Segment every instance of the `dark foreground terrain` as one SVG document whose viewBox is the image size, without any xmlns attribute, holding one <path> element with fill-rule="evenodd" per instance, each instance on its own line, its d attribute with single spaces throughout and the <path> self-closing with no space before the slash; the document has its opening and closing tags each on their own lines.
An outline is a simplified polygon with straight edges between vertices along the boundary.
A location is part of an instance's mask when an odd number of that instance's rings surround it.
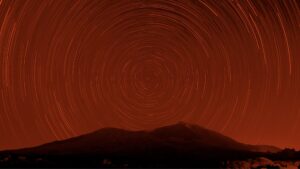
<svg viewBox="0 0 300 169">
<path fill-rule="evenodd" d="M 230 138 L 213 131 L 194 125 L 183 123 L 179 123 L 174 125 L 163 127 L 150 131 L 129 131 L 112 128 L 107 128 L 96 131 L 92 133 L 73 138 L 67 140 L 50 143 L 36 147 L 24 149 L 0 152 L 0 167 L 197 167 L 230 168 L 252 168 L 271 167 L 275 168 L 289 166 L 298 167 L 299 165 L 300 153 L 290 149 L 281 150 L 273 146 L 251 145 L 240 143 Z"/>
</svg>

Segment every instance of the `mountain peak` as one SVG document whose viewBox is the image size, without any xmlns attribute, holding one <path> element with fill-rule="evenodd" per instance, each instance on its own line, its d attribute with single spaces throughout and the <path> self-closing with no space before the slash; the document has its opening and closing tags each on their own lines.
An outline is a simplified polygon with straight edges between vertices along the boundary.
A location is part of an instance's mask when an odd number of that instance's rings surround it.
<svg viewBox="0 0 300 169">
<path fill-rule="evenodd" d="M 201 142 L 201 144 L 212 144 L 217 145 L 221 143 L 224 143 L 227 145 L 225 146 L 239 143 L 234 140 L 221 134 L 216 132 L 197 125 L 181 121 L 177 123 L 172 125 L 166 126 L 161 127 L 154 130 L 150 133 L 157 137 L 162 138 L 166 138 L 180 140 L 194 140 L 198 142 Z"/>
<path fill-rule="evenodd" d="M 183 144 L 187 145 L 191 148 L 208 147 L 217 147 L 221 149 L 243 150 L 256 151 L 265 151 L 271 149 L 265 146 L 263 147 L 253 146 L 241 143 L 219 133 L 191 123 L 181 121 L 172 125 L 160 127 L 150 131 L 131 131 L 114 128 L 104 128 L 91 133 L 61 141 L 45 144 L 34 148 L 26 149 L 26 151 L 37 152 L 42 154 L 44 153 L 48 154 L 63 153 L 65 154 L 78 152 L 79 154 L 93 152 L 93 153 L 106 152 L 113 152 L 121 150 L 131 151 L 132 148 L 146 149 L 152 146 L 155 147 L 159 147 L 167 145 L 171 145 L 175 148 Z"/>
<path fill-rule="evenodd" d="M 43 162 L 46 166 L 50 164 L 59 164 L 63 163 L 69 166 L 77 166 L 81 164 L 103 164 L 114 163 L 126 164 L 126 166 L 140 166 L 139 161 L 147 162 L 149 165 L 159 161 L 163 164 L 174 164 L 174 167 L 180 164 L 202 163 L 209 160 L 222 159 L 226 160 L 232 158 L 240 158 L 241 155 L 252 155 L 257 152 L 261 155 L 261 152 L 276 152 L 276 148 L 273 147 L 248 145 L 236 141 L 219 133 L 194 124 L 181 121 L 172 125 L 160 127 L 151 131 L 131 131 L 114 128 L 105 128 L 77 137 L 61 141 L 50 143 L 36 147 L 20 150 L 2 152 L 2 156 L 6 159 L 14 157 L 18 157 L 17 162 L 24 162 L 24 158 L 28 160 L 35 166 L 37 156 L 39 160 L 38 163 Z M 1 151 L 0 153 L 0 167 L 1 165 Z M 6 164 L 14 164 L 10 162 Z"/>
<path fill-rule="evenodd" d="M 180 121 L 177 123 L 173 125 L 178 125 L 183 127 L 190 128 L 199 127 L 199 126 L 194 124 L 182 121 Z"/>
<path fill-rule="evenodd" d="M 192 126 L 188 124 L 183 122 L 180 122 L 173 125 L 165 126 L 156 129 L 151 132 L 153 134 L 156 136 L 165 138 L 168 137 L 178 138 L 185 139 L 192 139 L 196 138 L 196 133 L 193 132 L 192 127 Z"/>
<path fill-rule="evenodd" d="M 169 125 L 164 126 L 154 129 L 155 130 L 163 128 L 173 129 L 178 128 L 184 128 L 190 130 L 192 130 L 196 128 L 200 128 L 205 129 L 205 128 L 195 124 L 183 121 L 179 121 L 179 122 Z"/>
</svg>

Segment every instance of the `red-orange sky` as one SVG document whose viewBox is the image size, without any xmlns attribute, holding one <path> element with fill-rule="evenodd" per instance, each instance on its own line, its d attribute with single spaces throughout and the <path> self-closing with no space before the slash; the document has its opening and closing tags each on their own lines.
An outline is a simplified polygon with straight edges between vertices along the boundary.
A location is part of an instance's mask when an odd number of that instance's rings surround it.
<svg viewBox="0 0 300 169">
<path fill-rule="evenodd" d="M 140 0 L 0 0 L 0 149 L 20 148 L 75 136 L 108 126 L 135 130 L 153 128 L 182 121 L 195 123 L 222 133 L 244 143 L 257 144 L 267 144 L 279 146 L 300 148 L 300 0 L 292 0 Z"/>
</svg>

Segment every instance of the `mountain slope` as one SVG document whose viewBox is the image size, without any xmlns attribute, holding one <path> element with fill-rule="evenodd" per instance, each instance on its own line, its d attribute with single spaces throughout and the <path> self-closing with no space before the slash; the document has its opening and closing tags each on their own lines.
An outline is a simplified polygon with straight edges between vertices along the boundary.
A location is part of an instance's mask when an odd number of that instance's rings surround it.
<svg viewBox="0 0 300 169">
<path fill-rule="evenodd" d="M 176 124 L 155 129 L 151 131 L 129 131 L 113 128 L 105 128 L 85 135 L 61 141 L 59 141 L 28 149 L 18 150 L 18 152 L 33 152 L 39 154 L 58 154 L 91 153 L 116 153 L 119 151 L 130 151 L 134 148 L 136 150 L 143 150 L 156 147 L 154 146 L 175 148 L 181 144 L 186 145 L 185 148 L 206 147 L 214 147 L 233 150 L 257 151 L 264 152 L 271 151 L 269 152 L 279 151 L 280 149 L 270 146 L 249 145 L 240 143 L 219 133 L 198 126 L 181 122 Z"/>
<path fill-rule="evenodd" d="M 99 159 L 106 160 L 106 158 L 113 159 L 121 164 L 126 163 L 135 164 L 132 166 L 139 166 L 157 164 L 160 166 L 165 163 L 169 165 L 177 163 L 191 163 L 189 164 L 199 163 L 204 160 L 216 160 L 221 159 L 246 157 L 253 154 L 258 151 L 277 151 L 277 148 L 264 146 L 258 146 L 243 144 L 236 141 L 219 133 L 203 128 L 199 126 L 180 122 L 176 124 L 159 128 L 149 131 L 129 131 L 112 128 L 106 128 L 84 135 L 66 140 L 53 142 L 36 147 L 12 151 L 0 152 L 0 167 L 1 165 L 1 157 L 14 156 L 17 162 L 20 162 L 19 157 L 42 157 L 52 162 L 49 164 L 59 164 L 53 166 L 61 166 L 62 163 L 68 166 L 75 164 L 93 164 L 98 167 Z M 31 158 L 31 164 L 35 164 Z M 49 166 L 48 162 L 45 166 Z"/>
</svg>

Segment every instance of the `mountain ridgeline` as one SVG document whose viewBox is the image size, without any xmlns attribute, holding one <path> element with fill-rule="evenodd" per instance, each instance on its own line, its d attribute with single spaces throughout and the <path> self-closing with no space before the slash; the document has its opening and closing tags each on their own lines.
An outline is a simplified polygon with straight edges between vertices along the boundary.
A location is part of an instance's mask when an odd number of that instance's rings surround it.
<svg viewBox="0 0 300 169">
<path fill-rule="evenodd" d="M 226 160 L 239 160 L 261 156 L 266 156 L 278 153 L 280 149 L 272 146 L 254 145 L 243 144 L 214 131 L 195 125 L 180 122 L 176 124 L 159 128 L 149 131 L 130 131 L 113 128 L 105 128 L 88 134 L 61 141 L 54 142 L 31 148 L 27 148 L 18 150 L 0 152 L 0 167 L 95 167 L 187 167 L 224 167 Z"/>
</svg>

